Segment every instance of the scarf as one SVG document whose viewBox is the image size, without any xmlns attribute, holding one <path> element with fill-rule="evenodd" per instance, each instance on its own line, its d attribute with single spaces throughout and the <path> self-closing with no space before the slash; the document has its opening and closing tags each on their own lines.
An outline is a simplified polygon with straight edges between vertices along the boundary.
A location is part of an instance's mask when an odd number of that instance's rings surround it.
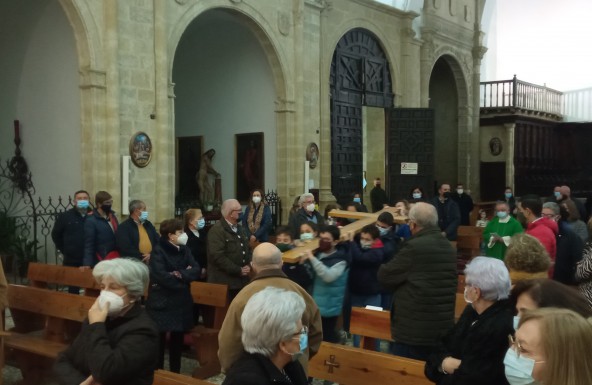
<svg viewBox="0 0 592 385">
<path fill-rule="evenodd" d="M 256 231 L 260 228 L 261 222 L 263 216 L 264 208 L 264 204 L 262 201 L 257 209 L 253 203 L 251 203 L 249 213 L 247 220 L 248 227 L 251 234 L 255 234 Z"/>
</svg>

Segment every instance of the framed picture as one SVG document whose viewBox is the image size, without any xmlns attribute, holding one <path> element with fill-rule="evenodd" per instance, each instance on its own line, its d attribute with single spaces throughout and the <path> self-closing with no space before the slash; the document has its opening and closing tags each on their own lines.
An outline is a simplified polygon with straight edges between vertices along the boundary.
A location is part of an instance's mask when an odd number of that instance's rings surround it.
<svg viewBox="0 0 592 385">
<path fill-rule="evenodd" d="M 491 155 L 496 156 L 500 155 L 503 149 L 501 138 L 495 137 L 489 141 L 489 146 Z"/>
<path fill-rule="evenodd" d="M 255 189 L 260 189 L 264 191 L 264 134 L 261 132 L 257 133 L 236 134 L 235 153 L 235 159 L 236 163 L 235 176 L 236 199 L 243 204 L 248 203 L 251 191 Z"/>
<path fill-rule="evenodd" d="M 177 196 L 185 200 L 194 200 L 198 199 L 199 193 L 197 180 L 197 176 L 201 161 L 201 155 L 203 152 L 203 140 L 202 136 L 194 136 L 190 137 L 176 137 L 176 172 Z"/>
<path fill-rule="evenodd" d="M 309 161 L 309 168 L 312 169 L 316 168 L 318 162 L 319 156 L 319 149 L 316 143 L 312 142 L 308 144 L 306 151 L 306 160 Z"/>
<path fill-rule="evenodd" d="M 145 132 L 137 132 L 131 137 L 129 145 L 129 151 L 133 164 L 140 168 L 146 167 L 149 163 L 151 159 L 152 151 L 152 144 L 150 139 Z"/>
</svg>

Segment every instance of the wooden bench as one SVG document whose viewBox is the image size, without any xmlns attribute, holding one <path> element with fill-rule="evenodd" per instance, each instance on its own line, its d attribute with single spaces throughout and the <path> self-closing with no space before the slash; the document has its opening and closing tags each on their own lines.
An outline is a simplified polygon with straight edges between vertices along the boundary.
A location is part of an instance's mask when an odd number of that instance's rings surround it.
<svg viewBox="0 0 592 385">
<path fill-rule="evenodd" d="M 460 252 L 463 259 L 467 261 L 476 256 L 480 255 L 481 251 L 481 247 L 482 239 L 483 228 L 479 227 L 471 226 L 459 226 L 457 234 L 457 250 Z"/>
<path fill-rule="evenodd" d="M 352 307 L 350 322 L 350 333 L 361 336 L 361 341 L 360 346 L 365 349 L 371 350 L 375 350 L 378 339 L 392 341 L 390 311 L 381 311 L 373 310 L 357 307 Z M 459 319 L 467 305 L 463 293 L 457 293 L 455 300 L 455 322 Z"/>
<path fill-rule="evenodd" d="M 309 361 L 309 375 L 315 378 L 350 385 L 386 384 L 409 385 L 424 385 L 433 384 L 424 376 L 424 362 L 372 351 L 324 342 L 322 342 L 319 352 Z"/>
<path fill-rule="evenodd" d="M 19 325 L 19 320 L 15 318 L 15 328 L 11 330 L 10 335 L 4 338 L 4 345 L 11 352 L 23 374 L 23 384 L 37 384 L 45 377 L 46 371 L 50 369 L 57 355 L 68 346 L 77 334 L 83 321 L 86 317 L 89 309 L 95 301 L 94 297 L 82 296 L 26 286 L 10 284 L 7 290 L 10 312 L 16 311 L 39 314 L 45 318 L 44 328 L 40 333 L 25 334 L 18 331 L 29 328 Z M 71 329 L 72 324 L 78 324 L 76 330 Z"/>
<path fill-rule="evenodd" d="M 31 286 L 42 288 L 47 288 L 51 283 L 60 286 L 75 286 L 84 289 L 84 294 L 95 297 L 100 294 L 100 286 L 93 277 L 91 269 L 82 269 L 75 267 L 37 263 L 29 263 L 28 272 L 27 277 Z"/>
<path fill-rule="evenodd" d="M 219 345 L 218 342 L 218 335 L 229 306 L 227 285 L 209 283 L 196 281 L 191 283 L 191 293 L 195 304 L 204 305 L 203 309 L 203 314 L 204 324 L 196 326 L 191 332 L 191 336 L 199 366 L 194 369 L 193 376 L 196 378 L 204 379 L 215 375 L 221 373 L 221 366 L 217 354 Z"/>
<path fill-rule="evenodd" d="M 188 376 L 167 371 L 163 370 L 156 370 L 154 374 L 154 380 L 152 385 L 212 385 L 212 383 L 199 379 Z"/>
</svg>

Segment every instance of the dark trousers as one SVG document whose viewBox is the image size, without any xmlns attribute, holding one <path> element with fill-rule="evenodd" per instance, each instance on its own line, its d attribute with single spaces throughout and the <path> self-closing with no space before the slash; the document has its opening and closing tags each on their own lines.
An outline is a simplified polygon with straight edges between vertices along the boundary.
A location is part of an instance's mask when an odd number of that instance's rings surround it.
<svg viewBox="0 0 592 385">
<path fill-rule="evenodd" d="M 427 360 L 428 355 L 435 351 L 435 346 L 424 346 L 412 345 L 396 342 L 392 344 L 392 354 L 399 356 L 418 360 L 425 361 Z"/>
<path fill-rule="evenodd" d="M 323 341 L 334 343 L 339 343 L 340 339 L 337 333 L 336 328 L 338 317 L 337 316 L 333 317 L 321 317 L 322 323 Z"/>
<path fill-rule="evenodd" d="M 171 372 L 180 373 L 181 363 L 181 355 L 183 344 L 184 332 L 170 331 L 172 332 L 160 332 L 160 351 L 158 367 L 160 369 L 164 369 L 164 358 L 167 339 L 167 333 L 170 334 L 168 345 L 169 355 L 169 366 Z"/>
</svg>

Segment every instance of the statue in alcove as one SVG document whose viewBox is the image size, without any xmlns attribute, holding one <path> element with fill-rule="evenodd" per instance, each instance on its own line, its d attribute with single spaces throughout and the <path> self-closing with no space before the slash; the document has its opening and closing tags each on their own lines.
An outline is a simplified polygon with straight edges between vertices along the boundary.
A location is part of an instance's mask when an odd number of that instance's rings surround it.
<svg viewBox="0 0 592 385">
<path fill-rule="evenodd" d="M 220 179 L 221 175 L 212 167 L 212 160 L 215 154 L 215 149 L 209 149 L 202 155 L 199 169 L 196 177 L 200 192 L 200 200 L 203 206 L 214 204 L 214 200 L 221 198 L 214 196 L 214 188 L 210 180 L 210 175 L 214 175 L 215 179 Z"/>
</svg>

